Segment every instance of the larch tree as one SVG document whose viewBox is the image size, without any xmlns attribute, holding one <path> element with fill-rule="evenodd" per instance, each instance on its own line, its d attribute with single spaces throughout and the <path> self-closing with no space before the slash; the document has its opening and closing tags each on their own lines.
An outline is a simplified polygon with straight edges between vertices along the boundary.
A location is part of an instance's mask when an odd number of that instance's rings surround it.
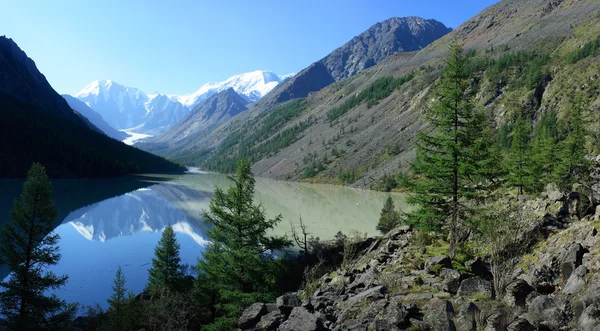
<svg viewBox="0 0 600 331">
<path fill-rule="evenodd" d="M 399 212 L 396 210 L 394 202 L 391 196 L 388 196 L 381 211 L 379 221 L 376 227 L 377 230 L 384 234 L 388 232 L 393 229 L 401 223 L 401 218 Z"/>
<path fill-rule="evenodd" d="M 507 162 L 508 168 L 508 185 L 519 189 L 519 194 L 523 194 L 525 190 L 532 191 L 534 186 L 534 173 L 533 164 L 531 161 L 531 148 L 530 144 L 531 126 L 526 120 L 519 116 L 515 122 L 511 135 L 511 147 Z"/>
<path fill-rule="evenodd" d="M 71 322 L 76 311 L 76 306 L 68 304 L 48 292 L 58 290 L 67 283 L 68 275 L 59 276 L 48 270 L 49 266 L 57 265 L 61 257 L 58 245 L 59 235 L 52 233 L 57 215 L 57 210 L 52 199 L 51 186 L 44 167 L 35 162 L 28 172 L 20 199 L 15 201 L 11 214 L 12 221 L 5 224 L 0 235 L 0 262 L 10 267 L 11 272 L 6 282 L 0 282 L 0 313 L 4 318 L 5 325 L 12 330 L 28 330 L 59 329 Z"/>
<path fill-rule="evenodd" d="M 233 328 L 239 313 L 246 307 L 255 302 L 272 300 L 276 290 L 276 280 L 280 268 L 272 253 L 292 244 L 286 237 L 270 236 L 266 233 L 281 222 L 281 215 L 268 220 L 262 206 L 254 203 L 255 182 L 248 162 L 242 159 L 238 162 L 236 174 L 231 177 L 233 184 L 227 191 L 216 188 L 208 210 L 204 214 L 205 221 L 212 226 L 207 235 L 212 242 L 206 249 L 196 268 L 198 275 L 197 287 L 206 290 L 201 301 L 206 305 L 203 310 L 209 312 L 211 325 L 206 329 Z"/>
<path fill-rule="evenodd" d="M 427 122 L 431 131 L 418 134 L 416 146 L 416 160 L 411 164 L 416 180 L 408 197 L 408 202 L 418 207 L 408 214 L 407 221 L 425 230 L 446 230 L 449 238 L 449 256 L 454 259 L 457 249 L 463 239 L 465 231 L 474 221 L 477 201 L 495 180 L 495 166 L 491 161 L 491 139 L 486 126 L 487 122 L 485 115 L 474 106 L 473 99 L 474 93 L 469 72 L 469 58 L 463 54 L 463 50 L 457 40 L 450 45 L 450 53 L 446 61 L 446 67 L 442 75 L 433 104 L 425 113 Z"/>
<path fill-rule="evenodd" d="M 180 253 L 180 246 L 176 238 L 175 234 L 170 223 L 163 231 L 159 242 L 155 249 L 155 256 L 152 260 L 152 266 L 149 270 L 149 275 L 147 289 L 150 291 L 157 290 L 161 287 L 165 287 L 173 291 L 179 290 L 184 276 L 184 267 L 181 262 Z"/>
</svg>

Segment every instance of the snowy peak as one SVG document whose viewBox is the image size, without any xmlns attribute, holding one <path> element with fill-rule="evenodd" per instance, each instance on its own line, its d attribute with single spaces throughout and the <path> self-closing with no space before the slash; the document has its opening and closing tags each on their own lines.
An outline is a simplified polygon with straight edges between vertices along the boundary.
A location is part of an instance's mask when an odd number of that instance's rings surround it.
<svg viewBox="0 0 600 331">
<path fill-rule="evenodd" d="M 202 86 L 195 92 L 191 94 L 178 96 L 177 95 L 171 96 L 171 100 L 175 100 L 190 108 L 192 108 L 202 101 L 217 93 L 224 91 L 231 88 L 237 93 L 245 97 L 250 101 L 255 101 L 261 98 L 269 92 L 282 81 L 294 75 L 290 74 L 280 76 L 270 71 L 257 70 L 252 72 L 245 73 L 233 76 L 222 82 L 216 82 L 208 83 Z"/>
</svg>

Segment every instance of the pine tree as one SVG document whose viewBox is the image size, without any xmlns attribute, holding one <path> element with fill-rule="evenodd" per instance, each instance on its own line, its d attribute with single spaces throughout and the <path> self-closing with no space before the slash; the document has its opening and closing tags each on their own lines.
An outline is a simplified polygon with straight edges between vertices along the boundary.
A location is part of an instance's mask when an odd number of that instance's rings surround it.
<svg viewBox="0 0 600 331">
<path fill-rule="evenodd" d="M 557 162 L 554 171 L 554 180 L 560 189 L 564 194 L 568 194 L 572 188 L 574 183 L 581 184 L 586 187 L 590 185 L 591 177 L 590 178 L 592 163 L 587 157 L 588 151 L 586 145 L 586 140 L 589 134 L 585 125 L 585 120 L 583 116 L 583 110 L 581 106 L 578 102 L 574 102 L 563 123 L 566 133 L 566 137 L 560 145 Z"/>
<path fill-rule="evenodd" d="M 469 58 L 464 56 L 462 47 L 455 41 L 450 46 L 450 51 L 433 106 L 426 111 L 426 118 L 433 132 L 419 134 L 416 146 L 417 156 L 415 162 L 411 165 L 417 179 L 408 198 L 409 203 L 417 206 L 416 210 L 408 215 L 408 221 L 425 230 L 447 229 L 449 236 L 449 255 L 453 258 L 461 241 L 461 229 L 472 223 L 475 210 L 475 203 L 489 184 L 495 183 L 495 166 L 489 162 L 491 157 L 490 150 L 492 144 L 486 128 L 486 119 L 482 111 L 476 110 L 472 102 L 473 92 L 471 85 L 471 78 L 468 72 Z"/>
<path fill-rule="evenodd" d="M 28 172 L 20 199 L 15 201 L 11 214 L 12 221 L 5 224 L 0 235 L 0 259 L 2 263 L 8 265 L 12 271 L 7 282 L 0 282 L 1 291 L 0 296 L 0 314 L 4 316 L 8 328 L 12 330 L 35 330 L 60 328 L 71 321 L 75 314 L 76 306 L 68 305 L 54 295 L 47 295 L 48 291 L 60 289 L 67 281 L 68 276 L 59 276 L 47 270 L 49 266 L 56 265 L 60 259 L 58 243 L 60 236 L 51 233 L 54 228 L 54 222 L 57 216 L 57 210 L 52 199 L 50 182 L 42 165 L 34 163 Z"/>
<path fill-rule="evenodd" d="M 530 124 L 519 115 L 512 130 L 511 149 L 508 158 L 508 167 L 509 171 L 508 178 L 508 185 L 519 189 L 519 194 L 523 194 L 524 190 L 532 191 L 534 186 L 533 173 L 533 165 L 531 162 L 530 157 L 531 149 L 529 141 L 531 132 Z"/>
<path fill-rule="evenodd" d="M 152 266 L 149 271 L 149 275 L 147 289 L 151 291 L 159 289 L 162 286 L 174 291 L 179 290 L 184 276 L 184 267 L 181 263 L 180 252 L 180 247 L 173 230 L 170 224 L 163 230 L 161 238 L 155 249 L 155 256 L 152 260 Z"/>
<path fill-rule="evenodd" d="M 376 229 L 384 234 L 395 228 L 401 221 L 399 212 L 395 208 L 393 200 L 391 196 L 388 196 L 381 211 L 380 217 Z"/>
<path fill-rule="evenodd" d="M 125 330 L 130 330 L 131 326 L 129 323 L 130 319 L 129 313 L 127 309 L 128 305 L 126 294 L 125 281 L 126 281 L 124 275 L 120 266 L 119 266 L 116 272 L 112 287 L 113 293 L 108 300 L 109 306 L 107 313 L 108 321 L 107 329 L 110 330 L 120 331 Z"/>
<path fill-rule="evenodd" d="M 275 282 L 279 269 L 278 263 L 269 252 L 281 249 L 292 244 L 284 237 L 267 236 L 267 232 L 275 227 L 281 220 L 281 215 L 267 220 L 263 206 L 253 204 L 255 182 L 248 162 L 242 159 L 238 163 L 236 174 L 231 177 L 233 184 L 226 192 L 219 188 L 215 189 L 214 196 L 210 202 L 209 210 L 205 212 L 204 216 L 208 224 L 212 226 L 208 233 L 211 243 L 206 249 L 196 268 L 198 275 L 197 288 L 203 289 L 204 293 L 199 300 L 204 307 L 200 310 L 208 312 L 214 330 L 225 325 L 232 327 L 238 315 L 244 307 L 259 300 L 271 300 L 276 291 Z"/>
</svg>

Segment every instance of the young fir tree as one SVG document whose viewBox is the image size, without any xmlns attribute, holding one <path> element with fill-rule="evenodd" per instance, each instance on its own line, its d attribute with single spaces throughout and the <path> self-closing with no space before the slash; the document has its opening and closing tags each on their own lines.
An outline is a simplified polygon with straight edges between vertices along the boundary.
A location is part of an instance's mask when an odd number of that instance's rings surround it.
<svg viewBox="0 0 600 331">
<path fill-rule="evenodd" d="M 109 330 L 121 331 L 130 330 L 132 329 L 130 312 L 128 308 L 130 304 L 128 296 L 126 298 L 125 277 L 120 266 L 119 266 L 116 272 L 112 287 L 113 293 L 108 300 L 109 306 L 107 313 L 107 322 L 106 329 Z"/>
<path fill-rule="evenodd" d="M 558 133 L 556 112 L 550 111 L 542 115 L 535 129 L 532 141 L 531 159 L 532 167 L 532 180 L 536 191 L 542 191 L 545 185 L 552 181 L 552 177 L 554 170 L 554 166 L 556 162 L 556 154 Z"/>
<path fill-rule="evenodd" d="M 491 140 L 486 129 L 486 119 L 482 111 L 476 110 L 472 101 L 473 93 L 471 86 L 471 78 L 468 72 L 469 58 L 463 55 L 463 48 L 456 41 L 450 45 L 450 51 L 433 106 L 426 111 L 426 118 L 432 130 L 430 133 L 421 133 L 416 144 L 417 157 L 412 167 L 417 179 L 408 198 L 408 202 L 418 207 L 415 211 L 408 214 L 408 221 L 426 230 L 447 229 L 449 236 L 449 254 L 453 259 L 461 240 L 461 230 L 473 221 L 475 203 L 490 183 L 495 183 L 494 172 L 495 165 L 490 162 Z"/>
<path fill-rule="evenodd" d="M 534 186 L 533 173 L 533 168 L 530 157 L 531 151 L 529 140 L 530 139 L 531 129 L 530 124 L 520 116 L 519 116 L 514 124 L 512 132 L 511 147 L 507 162 L 508 168 L 508 185 L 519 189 L 519 194 L 523 194 L 525 190 L 532 191 Z"/>
<path fill-rule="evenodd" d="M 589 134 L 586 128 L 581 105 L 575 102 L 564 120 L 563 125 L 566 132 L 566 137 L 560 145 L 557 161 L 554 170 L 554 180 L 563 194 L 568 194 L 575 183 L 580 184 L 587 188 L 591 183 L 591 172 L 592 162 L 586 157 L 588 153 L 586 145 L 586 140 Z"/>
<path fill-rule="evenodd" d="M 0 315 L 4 317 L 4 322 L 10 330 L 34 330 L 57 329 L 63 327 L 71 321 L 74 316 L 76 307 L 67 304 L 53 295 L 49 295 L 47 291 L 60 289 L 67 281 L 68 276 L 60 276 L 48 271 L 48 267 L 57 264 L 60 259 L 58 243 L 60 236 L 51 233 L 54 228 L 54 222 L 57 216 L 57 210 L 52 199 L 50 182 L 42 165 L 34 163 L 28 172 L 20 200 L 15 200 L 11 215 L 12 221 L 5 224 L 0 235 L 0 261 L 10 267 L 11 272 L 7 282 L 0 282 Z"/>
<path fill-rule="evenodd" d="M 249 305 L 260 300 L 272 300 L 276 292 L 275 282 L 280 267 L 270 252 L 292 245 L 285 237 L 268 236 L 267 232 L 281 221 L 281 215 L 267 220 L 263 207 L 253 203 L 255 182 L 250 169 L 250 164 L 244 160 L 239 160 L 235 176 L 231 177 L 233 184 L 226 192 L 219 188 L 215 189 L 214 196 L 210 202 L 209 210 L 205 212 L 204 218 L 212 226 L 208 233 L 211 243 L 206 249 L 196 268 L 198 275 L 197 288 L 201 289 L 200 310 L 206 312 L 211 319 L 207 321 L 213 324 L 206 329 L 233 328 L 240 312 Z"/>
<path fill-rule="evenodd" d="M 395 208 L 393 200 L 391 196 L 388 196 L 381 211 L 380 218 L 378 223 L 376 227 L 377 230 L 384 234 L 395 228 L 396 226 L 400 224 L 401 220 L 399 212 Z"/>
<path fill-rule="evenodd" d="M 151 291 L 156 290 L 163 286 L 174 291 L 180 289 L 184 275 L 184 268 L 181 263 L 180 254 L 180 246 L 175 236 L 173 229 L 169 223 L 163 231 L 159 242 L 155 249 L 155 256 L 152 260 L 152 266 L 149 270 L 149 275 L 147 289 Z"/>
</svg>

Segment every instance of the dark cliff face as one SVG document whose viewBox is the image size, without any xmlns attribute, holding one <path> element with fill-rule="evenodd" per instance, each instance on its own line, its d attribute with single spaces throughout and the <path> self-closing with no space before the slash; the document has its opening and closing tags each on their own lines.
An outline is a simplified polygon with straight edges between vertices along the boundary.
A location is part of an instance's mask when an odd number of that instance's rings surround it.
<svg viewBox="0 0 600 331">
<path fill-rule="evenodd" d="M 338 48 L 322 59 L 314 63 L 284 83 L 274 89 L 265 99 L 265 104 L 281 103 L 296 98 L 306 97 L 310 92 L 318 91 L 335 82 L 354 75 L 365 69 L 375 65 L 389 56 L 396 53 L 417 51 L 423 48 L 452 31 L 452 29 L 435 20 L 428 20 L 418 17 L 406 17 L 404 18 L 392 18 L 374 25 L 342 46 Z"/>
<path fill-rule="evenodd" d="M 12 39 L 0 35 L 0 91 L 14 96 L 33 105 L 41 108 L 54 114 L 74 121 L 83 125 L 83 123 L 71 109 L 63 98 L 53 90 L 43 74 L 39 72 L 35 64 L 17 45 Z"/>
<path fill-rule="evenodd" d="M 417 17 L 407 17 L 405 18 L 393 18 L 376 24 L 331 53 L 320 61 L 324 64 L 335 81 L 350 77 L 367 68 L 371 67 L 392 54 L 399 52 L 410 52 L 420 50 L 453 30 L 434 20 L 427 20 Z"/>
</svg>

